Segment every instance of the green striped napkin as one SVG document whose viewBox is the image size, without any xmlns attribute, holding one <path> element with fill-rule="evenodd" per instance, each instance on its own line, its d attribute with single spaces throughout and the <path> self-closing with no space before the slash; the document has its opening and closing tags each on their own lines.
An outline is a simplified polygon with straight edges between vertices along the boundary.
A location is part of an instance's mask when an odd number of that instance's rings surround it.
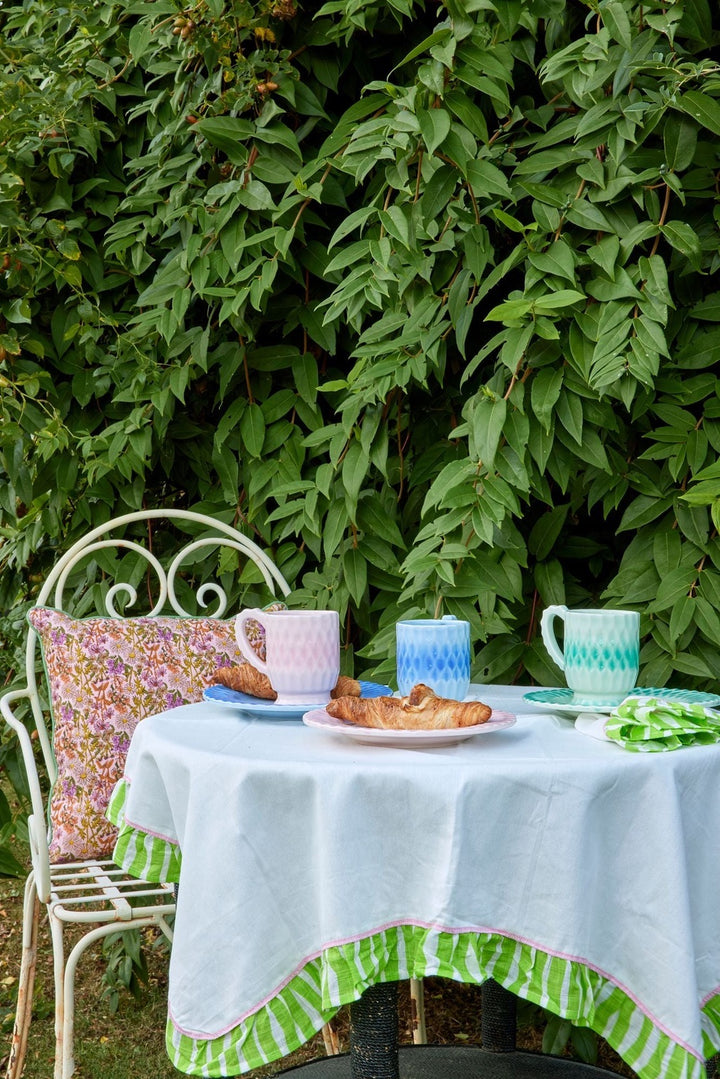
<svg viewBox="0 0 720 1079">
<path fill-rule="evenodd" d="M 638 752 L 665 751 L 689 746 L 713 744 L 720 741 L 720 713 L 698 704 L 678 702 L 660 697 L 629 697 L 611 713 L 605 724 L 605 737 L 627 749 Z"/>
</svg>

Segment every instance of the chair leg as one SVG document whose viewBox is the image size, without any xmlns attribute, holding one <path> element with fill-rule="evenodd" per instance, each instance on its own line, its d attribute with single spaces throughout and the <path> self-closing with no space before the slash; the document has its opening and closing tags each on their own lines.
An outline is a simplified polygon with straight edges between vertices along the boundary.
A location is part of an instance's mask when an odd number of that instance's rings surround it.
<svg viewBox="0 0 720 1079">
<path fill-rule="evenodd" d="M 63 959 L 62 928 L 61 922 L 56 948 L 56 954 L 59 958 L 56 970 L 56 978 L 62 974 L 61 983 L 56 982 L 56 1022 L 60 1021 L 60 1033 L 57 1041 L 55 1071 L 54 1079 L 70 1079 L 74 1071 L 74 1026 L 75 1004 L 75 978 L 78 961 L 87 948 L 99 940 L 123 927 L 137 931 L 142 928 L 152 926 L 159 927 L 164 932 L 163 925 L 168 928 L 164 920 L 156 917 L 140 917 L 128 922 L 114 922 L 103 923 L 88 931 L 79 939 L 70 952 L 65 963 Z"/>
<path fill-rule="evenodd" d="M 63 1060 L 64 1047 L 63 1043 L 64 1023 L 64 995 L 65 965 L 63 931 L 64 925 L 55 915 L 50 907 L 49 912 L 49 919 L 52 942 L 53 955 L 55 1005 L 55 1052 L 54 1079 L 64 1079 Z"/>
<path fill-rule="evenodd" d="M 424 1000 L 424 985 L 422 979 L 410 979 L 411 1015 L 413 1040 L 414 1044 L 426 1044 L 427 1040 L 426 1031 Z"/>
<path fill-rule="evenodd" d="M 27 1048 L 27 1041 L 32 1015 L 33 993 L 37 959 L 37 942 L 39 922 L 40 906 L 34 881 L 34 876 L 31 872 L 26 880 L 23 907 L 22 953 L 18 987 L 17 1004 L 11 1046 L 5 1079 L 18 1079 L 22 1076 Z"/>
</svg>

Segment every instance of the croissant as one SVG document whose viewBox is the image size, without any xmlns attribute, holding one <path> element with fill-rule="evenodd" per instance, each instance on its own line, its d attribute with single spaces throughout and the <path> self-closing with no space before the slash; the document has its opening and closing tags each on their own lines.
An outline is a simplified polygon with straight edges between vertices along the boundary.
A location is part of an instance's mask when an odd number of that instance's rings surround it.
<svg viewBox="0 0 720 1079">
<path fill-rule="evenodd" d="M 361 689 L 359 681 L 350 677 L 341 675 L 331 693 L 333 699 L 344 697 L 359 698 L 361 694 Z"/>
<path fill-rule="evenodd" d="M 425 684 L 417 684 L 406 697 L 381 697 L 366 699 L 342 697 L 325 705 L 328 715 L 366 727 L 400 730 L 431 729 L 445 729 L 472 726 L 486 722 L 491 714 L 491 708 L 481 702 L 461 702 L 439 697 Z"/>
<path fill-rule="evenodd" d="M 215 672 L 214 681 L 233 690 L 263 699 L 274 700 L 277 696 L 268 677 L 248 662 L 243 662 L 236 665 L 220 668 Z"/>
<path fill-rule="evenodd" d="M 233 666 L 219 668 L 215 673 L 214 678 L 215 682 L 234 690 L 263 699 L 275 700 L 277 696 L 268 677 L 247 661 Z M 359 697 L 361 690 L 360 684 L 357 680 L 344 676 L 340 676 L 331 694 L 332 697 Z"/>
</svg>

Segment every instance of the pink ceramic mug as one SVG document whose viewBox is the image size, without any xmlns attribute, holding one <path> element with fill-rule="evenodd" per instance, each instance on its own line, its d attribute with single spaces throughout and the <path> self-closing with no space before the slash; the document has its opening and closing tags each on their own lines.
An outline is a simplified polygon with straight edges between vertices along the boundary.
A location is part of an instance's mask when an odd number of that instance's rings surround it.
<svg viewBox="0 0 720 1079">
<path fill-rule="evenodd" d="M 236 616 L 235 630 L 239 649 L 245 659 L 268 677 L 277 695 L 276 703 L 280 705 L 323 705 L 329 703 L 331 691 L 336 685 L 340 669 L 340 641 L 338 612 L 329 610 L 315 611 L 298 610 L 266 611 L 259 609 L 246 609 Z M 249 619 L 259 623 L 265 631 L 266 661 L 260 660 L 248 637 L 246 626 Z"/>
</svg>

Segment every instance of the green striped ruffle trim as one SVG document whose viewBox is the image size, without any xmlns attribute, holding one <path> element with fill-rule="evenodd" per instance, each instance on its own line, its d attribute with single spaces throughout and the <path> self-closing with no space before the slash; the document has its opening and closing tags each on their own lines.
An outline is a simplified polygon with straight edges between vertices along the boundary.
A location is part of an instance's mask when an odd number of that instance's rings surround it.
<svg viewBox="0 0 720 1079">
<path fill-rule="evenodd" d="M 704 1063 L 653 1023 L 624 991 L 600 973 L 570 959 L 550 955 L 531 945 L 496 933 L 444 932 L 423 926 L 403 925 L 387 927 L 359 940 L 332 946 L 306 961 L 271 999 L 220 1036 L 198 1040 L 178 1029 L 169 1016 L 166 1032 L 166 1048 L 174 1068 L 193 1076 L 217 1077 L 240 1074 L 273 1062 L 295 1051 L 330 1021 L 340 1007 L 359 998 L 366 987 L 377 982 L 436 976 L 479 985 L 490 977 L 515 994 L 599 1034 L 642 1079 L 706 1079 Z M 126 871 L 152 881 L 179 881 L 180 851 L 167 841 L 142 833 L 124 824 L 125 780 L 116 786 L 107 814 L 120 831 L 113 858 Z M 720 1051 L 720 996 L 717 992 L 702 1008 L 703 1050 L 706 1059 Z"/>
<path fill-rule="evenodd" d="M 497 934 L 468 932 L 451 934 L 408 924 L 382 930 L 358 941 L 330 948 L 307 962 L 273 999 L 224 1035 L 207 1040 L 198 1040 L 180 1032 L 169 1019 L 165 1044 L 174 1067 L 191 1075 L 214 1077 L 238 1074 L 270 1063 L 294 1051 L 330 1021 L 340 1006 L 357 999 L 368 985 L 378 982 L 437 976 L 480 985 L 490 976 L 510 991 L 601 1035 L 642 1079 L 706 1079 L 704 1064 L 652 1023 L 620 988 L 598 973 L 570 960 L 551 956 L 529 945 Z M 720 994 L 704 1005 L 704 1053 L 708 1058 L 720 1049 Z"/>
<path fill-rule="evenodd" d="M 166 839 L 147 834 L 126 824 L 124 818 L 124 810 L 127 792 L 127 782 L 124 778 L 118 782 L 113 791 L 106 813 L 107 818 L 118 828 L 118 835 L 113 852 L 113 861 L 131 875 L 155 883 L 178 883 L 180 878 L 181 854 L 179 848 Z"/>
</svg>

